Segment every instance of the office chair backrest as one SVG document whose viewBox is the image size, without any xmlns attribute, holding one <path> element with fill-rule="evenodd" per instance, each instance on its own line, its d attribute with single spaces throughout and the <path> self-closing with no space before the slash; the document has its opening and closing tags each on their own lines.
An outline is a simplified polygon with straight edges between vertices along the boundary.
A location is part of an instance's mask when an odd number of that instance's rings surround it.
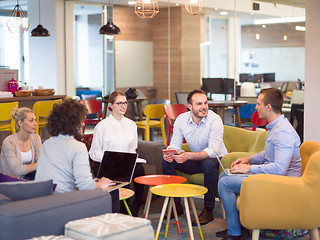
<svg viewBox="0 0 320 240">
<path fill-rule="evenodd" d="M 292 94 L 291 103 L 292 104 L 303 104 L 304 102 L 304 90 L 293 90 Z"/>
<path fill-rule="evenodd" d="M 83 103 L 87 108 L 88 110 L 88 114 L 92 114 L 97 113 L 99 121 L 101 118 L 102 103 L 100 101 L 94 100 L 84 100 Z"/>
<path fill-rule="evenodd" d="M 252 115 L 251 120 L 253 124 L 252 131 L 256 131 L 257 126 L 262 127 L 262 126 L 266 126 L 268 123 L 269 122 L 265 119 L 260 119 L 259 116 L 258 112 L 256 110 Z"/>
<path fill-rule="evenodd" d="M 175 93 L 177 104 L 183 104 L 187 107 L 188 107 L 187 98 L 189 93 L 187 92 L 175 92 Z"/>
<path fill-rule="evenodd" d="M 147 105 L 144 111 L 145 116 L 148 118 L 155 119 L 164 118 L 164 105 L 166 104 L 150 104 L 148 105 Z"/>
</svg>

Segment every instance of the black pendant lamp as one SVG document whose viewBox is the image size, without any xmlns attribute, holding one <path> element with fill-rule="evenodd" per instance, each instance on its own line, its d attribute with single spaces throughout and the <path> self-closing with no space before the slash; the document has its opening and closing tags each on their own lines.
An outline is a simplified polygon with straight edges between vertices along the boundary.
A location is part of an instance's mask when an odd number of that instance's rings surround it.
<svg viewBox="0 0 320 240">
<path fill-rule="evenodd" d="M 39 1 L 39 23 L 36 28 L 34 28 L 31 32 L 31 36 L 36 37 L 46 37 L 50 36 L 50 35 L 49 31 L 40 24 L 40 0 Z"/>
<path fill-rule="evenodd" d="M 109 6 L 107 6 L 107 16 L 108 20 L 107 24 L 102 26 L 99 31 L 99 34 L 112 35 L 116 35 L 121 34 L 120 28 L 114 24 L 113 25 L 112 18 L 113 14 L 111 12 L 113 8 L 111 8 L 110 3 L 109 1 Z"/>
</svg>

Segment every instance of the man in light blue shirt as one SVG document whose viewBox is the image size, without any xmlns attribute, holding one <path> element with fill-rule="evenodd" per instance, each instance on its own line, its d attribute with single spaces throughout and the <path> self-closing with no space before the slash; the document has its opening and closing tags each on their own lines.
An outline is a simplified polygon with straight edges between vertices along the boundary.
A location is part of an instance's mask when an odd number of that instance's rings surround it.
<svg viewBox="0 0 320 240">
<path fill-rule="evenodd" d="M 208 105 L 207 98 L 204 92 L 200 90 L 195 90 L 190 92 L 187 99 L 188 103 L 188 107 L 191 111 L 179 115 L 174 124 L 172 139 L 167 149 L 176 149 L 179 154 L 164 154 L 162 165 L 163 171 L 164 174 L 173 175 L 177 175 L 176 170 L 189 174 L 204 173 L 204 184 L 208 191 L 205 195 L 204 202 L 204 208 L 199 217 L 200 224 L 203 225 L 214 220 L 213 212 L 215 200 L 218 178 L 218 170 L 219 164 L 216 158 L 217 154 L 221 157 L 227 153 L 227 150 L 223 142 L 223 123 L 219 115 L 208 109 Z M 182 214 L 183 212 L 180 199 L 175 199 L 175 201 L 178 213 Z M 186 152 L 181 149 L 184 138 L 192 152 Z"/>
<path fill-rule="evenodd" d="M 283 102 L 283 95 L 281 91 L 277 89 L 270 88 L 261 90 L 260 94 L 257 100 L 256 108 L 260 118 L 265 119 L 270 123 L 267 126 L 268 132 L 265 145 L 265 149 L 261 152 L 246 158 L 240 158 L 233 162 L 231 166 L 230 171 L 234 173 L 271 174 L 298 177 L 301 175 L 301 159 L 299 150 L 300 142 L 300 138 L 290 123 L 284 116 L 281 111 Z M 241 227 L 239 217 L 239 213 L 236 205 L 237 197 L 240 193 L 242 183 L 246 176 L 236 175 L 226 175 L 222 172 L 218 185 L 219 194 L 223 204 L 226 213 L 228 230 L 217 232 L 216 236 L 225 239 L 241 239 Z"/>
</svg>

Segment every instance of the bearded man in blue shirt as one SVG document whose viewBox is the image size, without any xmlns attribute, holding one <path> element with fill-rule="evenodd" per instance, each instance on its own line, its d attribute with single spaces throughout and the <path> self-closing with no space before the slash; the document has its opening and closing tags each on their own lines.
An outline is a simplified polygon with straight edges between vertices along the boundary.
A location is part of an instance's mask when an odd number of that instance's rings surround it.
<svg viewBox="0 0 320 240">
<path fill-rule="evenodd" d="M 173 131 L 172 139 L 167 149 L 177 149 L 178 154 L 164 154 L 162 164 L 163 173 L 170 175 L 177 175 L 176 170 L 189 174 L 204 173 L 204 185 L 208 190 L 204 198 L 204 208 L 199 217 L 200 224 L 204 225 L 214 220 L 213 209 L 214 209 L 216 192 L 218 179 L 218 170 L 219 164 L 216 158 L 216 154 L 222 157 L 227 154 L 227 150 L 223 142 L 223 123 L 219 115 L 208 109 L 208 103 L 207 98 L 204 92 L 200 90 L 195 90 L 189 93 L 187 100 L 190 111 L 179 115 L 175 121 Z M 178 215 L 184 214 L 179 198 L 175 198 L 175 202 Z M 186 152 L 181 149 L 184 138 L 192 152 Z M 196 225 L 195 220 L 192 225 Z"/>
<path fill-rule="evenodd" d="M 259 118 L 266 119 L 269 123 L 267 126 L 268 132 L 265 145 L 265 149 L 261 152 L 246 158 L 240 158 L 234 161 L 231 165 L 230 171 L 233 173 L 271 174 L 298 177 L 301 175 L 301 159 L 299 150 L 300 142 L 300 138 L 292 126 L 282 113 L 283 98 L 283 94 L 279 89 L 270 88 L 261 90 L 257 100 L 256 108 L 259 114 Z M 217 232 L 216 236 L 225 239 L 223 240 L 241 239 L 242 232 L 239 217 L 239 213 L 236 205 L 237 197 L 240 193 L 240 189 L 243 181 L 248 175 L 242 177 L 241 174 L 233 175 L 228 175 L 221 173 L 218 185 L 219 194 L 223 204 L 226 213 L 228 230 Z"/>
</svg>

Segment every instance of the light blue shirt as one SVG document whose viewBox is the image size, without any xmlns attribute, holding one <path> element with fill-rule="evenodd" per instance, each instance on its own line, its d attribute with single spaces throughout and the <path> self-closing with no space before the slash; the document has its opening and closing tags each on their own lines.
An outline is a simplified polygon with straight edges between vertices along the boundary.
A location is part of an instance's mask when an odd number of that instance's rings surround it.
<svg viewBox="0 0 320 240">
<path fill-rule="evenodd" d="M 261 173 L 270 174 L 292 176 L 299 177 L 301 174 L 301 159 L 299 149 L 300 143 L 300 139 L 298 135 L 292 126 L 286 118 L 285 118 L 283 114 L 267 125 L 268 132 L 265 145 L 265 149 L 261 152 L 251 156 L 252 159 L 251 164 L 253 164 L 250 169 L 251 172 L 255 174 Z"/>
<path fill-rule="evenodd" d="M 223 142 L 223 134 L 224 128 L 223 123 L 219 115 L 208 109 L 207 117 L 202 118 L 198 126 L 193 120 L 191 111 L 184 113 L 180 114 L 177 118 L 174 124 L 173 133 L 172 139 L 168 148 L 172 147 L 180 151 L 183 143 L 183 139 L 187 140 L 188 145 L 192 152 L 206 151 L 210 158 L 216 158 L 216 153 L 221 157 L 228 153 L 226 148 Z"/>
</svg>

